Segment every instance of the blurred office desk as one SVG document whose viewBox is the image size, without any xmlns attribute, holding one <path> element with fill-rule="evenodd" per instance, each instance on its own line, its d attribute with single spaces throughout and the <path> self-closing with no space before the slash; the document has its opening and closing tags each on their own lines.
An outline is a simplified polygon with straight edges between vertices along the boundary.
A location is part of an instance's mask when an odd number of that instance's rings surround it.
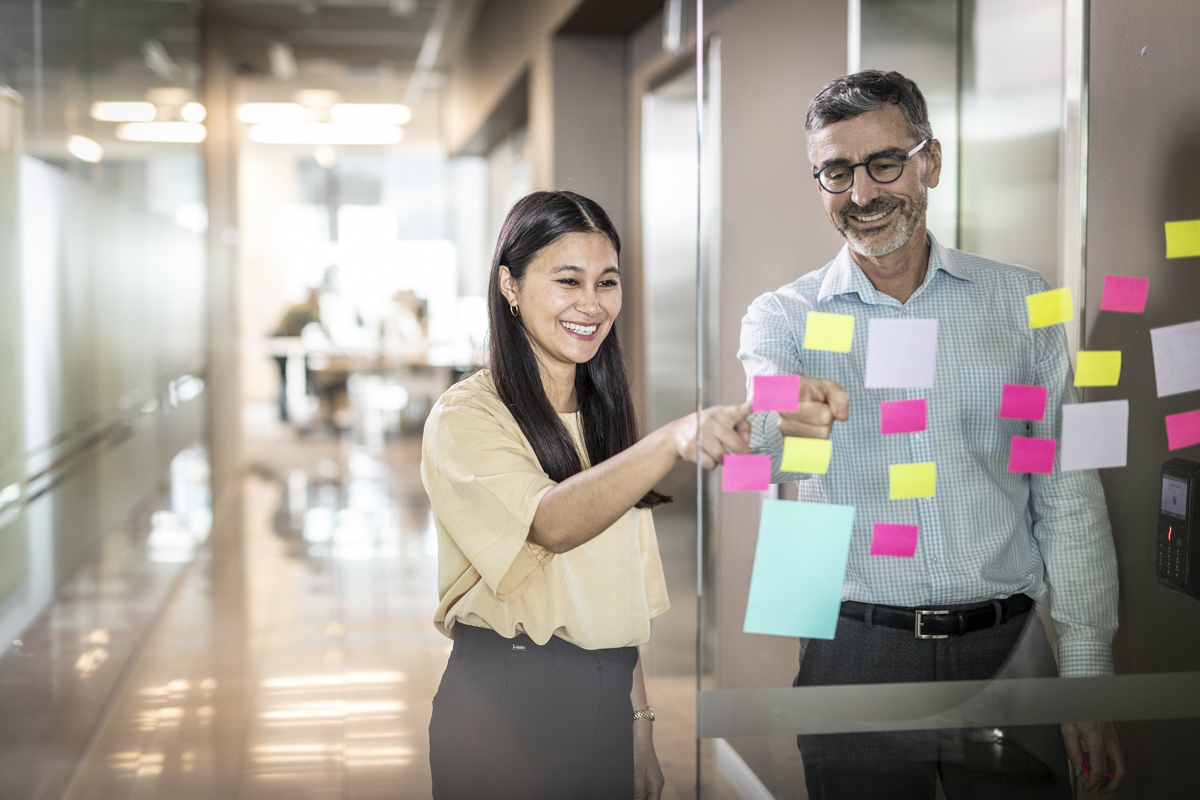
<svg viewBox="0 0 1200 800">
<path fill-rule="evenodd" d="M 314 341 L 309 337 L 268 337 L 263 348 L 272 357 L 285 359 L 286 403 L 290 419 L 302 426 L 317 416 L 340 428 L 348 427 L 337 419 L 348 413 L 358 422 L 373 414 L 382 414 L 384 431 L 399 432 L 402 427 L 422 424 L 433 404 L 463 370 L 448 364 L 429 363 L 430 348 L 423 342 L 406 342 L 403 347 L 388 347 L 385 351 L 375 347 L 341 347 L 325 341 Z M 319 407 L 314 409 L 309 390 L 319 401 Z"/>
</svg>

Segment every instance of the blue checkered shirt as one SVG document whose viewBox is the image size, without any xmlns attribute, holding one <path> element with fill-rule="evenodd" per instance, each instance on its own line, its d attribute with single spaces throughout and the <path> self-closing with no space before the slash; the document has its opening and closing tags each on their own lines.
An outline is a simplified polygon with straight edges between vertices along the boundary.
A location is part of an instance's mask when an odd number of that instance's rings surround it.
<svg viewBox="0 0 1200 800">
<path fill-rule="evenodd" d="M 1052 611 L 1063 677 L 1112 674 L 1111 641 L 1117 627 L 1117 576 L 1115 552 L 1102 488 L 1096 471 L 1061 472 L 1058 453 L 1052 475 L 1022 474 L 1007 471 L 1011 436 L 1060 438 L 1062 404 L 1077 402 L 1063 327 L 1029 329 L 1025 297 L 1049 288 L 1038 273 L 941 246 L 930 235 L 931 253 L 925 280 L 905 304 L 876 290 L 845 248 L 827 265 L 753 301 L 742 323 L 740 355 L 751 393 L 754 375 L 799 374 L 834 380 L 850 395 L 850 421 L 834 423 L 832 460 L 827 475 L 798 475 L 779 471 L 782 443 L 776 412 L 752 414 L 752 450 L 773 455 L 773 482 L 798 481 L 800 500 L 851 505 L 857 509 L 843 594 L 845 600 L 910 607 L 977 602 L 1023 593 L 1040 600 L 1053 589 Z M 868 323 L 870 319 L 934 318 L 940 322 L 933 389 L 864 389 Z M 806 313 L 811 310 L 855 316 L 853 347 L 849 354 L 803 349 Z M 936 497 L 889 501 L 889 464 L 937 462 Z M 1047 386 L 1047 411 L 1041 423 L 998 418 L 1003 383 Z M 880 435 L 880 401 L 922 398 L 927 398 L 928 426 L 923 433 Z M 872 527 L 876 521 L 920 526 L 915 558 L 869 556 Z"/>
</svg>

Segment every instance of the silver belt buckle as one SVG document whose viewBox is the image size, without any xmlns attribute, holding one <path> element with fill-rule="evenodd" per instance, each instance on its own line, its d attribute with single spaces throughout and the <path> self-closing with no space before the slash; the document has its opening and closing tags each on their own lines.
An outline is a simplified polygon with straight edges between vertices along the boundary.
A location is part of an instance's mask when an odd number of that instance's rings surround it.
<svg viewBox="0 0 1200 800">
<path fill-rule="evenodd" d="M 946 615 L 950 612 L 947 610 L 927 610 L 915 609 L 914 630 L 915 639 L 946 639 L 949 635 L 930 635 L 922 633 L 922 620 L 925 616 L 932 615 Z"/>
</svg>

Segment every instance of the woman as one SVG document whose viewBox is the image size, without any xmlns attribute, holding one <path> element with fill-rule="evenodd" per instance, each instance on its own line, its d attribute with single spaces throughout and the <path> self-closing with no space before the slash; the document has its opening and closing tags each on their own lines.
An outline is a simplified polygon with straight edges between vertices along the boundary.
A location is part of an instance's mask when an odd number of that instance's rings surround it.
<svg viewBox="0 0 1200 800">
<path fill-rule="evenodd" d="M 704 467 L 716 466 L 725 452 L 747 452 L 749 405 L 717 407 L 674 421 L 640 440 L 614 324 L 622 299 L 618 236 L 606 213 L 591 200 L 569 192 L 536 192 L 517 202 L 504 223 L 492 263 L 489 287 L 490 367 L 451 387 L 436 405 L 426 424 L 421 469 L 439 537 L 439 628 L 454 638 L 454 647 L 434 703 L 430 734 L 434 797 L 439 800 L 660 797 L 663 779 L 652 743 L 652 720 L 636 646 L 649 640 L 650 620 L 669 608 L 650 509 L 670 499 L 653 489 L 680 458 L 696 460 L 698 435 Z"/>
</svg>

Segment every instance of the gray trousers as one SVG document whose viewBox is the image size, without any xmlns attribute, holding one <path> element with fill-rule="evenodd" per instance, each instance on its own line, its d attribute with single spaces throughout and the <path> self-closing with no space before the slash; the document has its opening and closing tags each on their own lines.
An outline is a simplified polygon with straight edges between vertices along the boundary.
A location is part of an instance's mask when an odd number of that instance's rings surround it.
<svg viewBox="0 0 1200 800">
<path fill-rule="evenodd" d="M 1060 800 L 1073 797 L 1065 749 L 1058 725 L 1012 726 L 1004 729 L 963 729 L 797 736 L 810 800 L 933 800 L 939 775 L 948 800 L 1002 800 Z M 1057 676 L 1057 669 L 1041 620 L 1033 610 L 998 627 L 943 639 L 917 640 L 912 632 L 868 624 L 865 620 L 840 617 L 834 640 L 802 640 L 801 660 L 795 686 L 836 685 Z"/>
</svg>

